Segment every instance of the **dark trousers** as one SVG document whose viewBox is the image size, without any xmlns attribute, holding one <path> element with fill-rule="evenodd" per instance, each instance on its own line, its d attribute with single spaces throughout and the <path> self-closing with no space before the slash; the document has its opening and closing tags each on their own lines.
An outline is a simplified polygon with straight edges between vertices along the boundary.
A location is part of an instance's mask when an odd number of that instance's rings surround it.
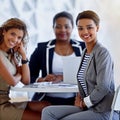
<svg viewBox="0 0 120 120">
<path fill-rule="evenodd" d="M 51 103 L 53 105 L 74 105 L 75 97 L 67 98 L 51 97 L 47 96 L 46 97 L 45 93 L 35 93 L 32 99 L 32 101 L 47 101 Z"/>
</svg>

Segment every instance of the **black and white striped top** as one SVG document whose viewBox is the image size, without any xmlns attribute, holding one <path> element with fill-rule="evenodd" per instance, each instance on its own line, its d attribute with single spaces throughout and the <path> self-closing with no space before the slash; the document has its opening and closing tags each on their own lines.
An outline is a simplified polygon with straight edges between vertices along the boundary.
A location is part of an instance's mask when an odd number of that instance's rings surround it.
<svg viewBox="0 0 120 120">
<path fill-rule="evenodd" d="M 89 54 L 85 54 L 85 55 L 82 62 L 81 66 L 77 75 L 78 80 L 82 87 L 84 91 L 86 96 L 88 96 L 87 89 L 87 87 L 85 83 L 87 81 L 84 81 L 84 76 L 85 78 L 84 74 L 86 67 L 88 63 L 88 61 L 90 57 L 90 55 Z"/>
</svg>

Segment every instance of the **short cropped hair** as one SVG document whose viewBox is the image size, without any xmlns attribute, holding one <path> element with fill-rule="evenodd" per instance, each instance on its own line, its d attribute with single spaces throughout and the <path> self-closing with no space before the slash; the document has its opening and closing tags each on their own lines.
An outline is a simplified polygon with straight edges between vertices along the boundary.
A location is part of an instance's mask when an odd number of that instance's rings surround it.
<svg viewBox="0 0 120 120">
<path fill-rule="evenodd" d="M 72 26 L 74 26 L 73 18 L 72 14 L 69 13 L 65 11 L 61 12 L 60 12 L 55 15 L 53 19 L 53 28 L 57 19 L 63 17 L 68 18 L 71 22 Z"/>
<path fill-rule="evenodd" d="M 98 15 L 93 11 L 89 10 L 85 10 L 87 11 L 84 11 L 78 14 L 77 18 L 76 19 L 76 26 L 78 21 L 78 20 L 86 18 L 88 19 L 92 19 L 95 23 L 97 25 L 99 25 L 100 21 L 100 19 Z"/>
</svg>

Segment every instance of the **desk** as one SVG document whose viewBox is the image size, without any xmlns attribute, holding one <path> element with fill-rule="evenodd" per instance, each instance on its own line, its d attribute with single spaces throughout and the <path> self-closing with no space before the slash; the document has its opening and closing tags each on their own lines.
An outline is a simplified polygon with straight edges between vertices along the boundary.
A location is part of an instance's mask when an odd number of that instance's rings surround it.
<svg viewBox="0 0 120 120">
<path fill-rule="evenodd" d="M 48 93 L 55 92 L 53 93 L 57 92 L 55 93 L 63 92 L 67 93 L 68 92 L 78 92 L 78 86 L 76 85 L 68 84 L 64 83 L 54 84 L 47 82 L 43 82 L 41 83 L 36 83 L 28 85 L 27 85 L 20 87 L 11 87 L 11 90 L 16 91 L 31 92 L 39 92 Z"/>
</svg>

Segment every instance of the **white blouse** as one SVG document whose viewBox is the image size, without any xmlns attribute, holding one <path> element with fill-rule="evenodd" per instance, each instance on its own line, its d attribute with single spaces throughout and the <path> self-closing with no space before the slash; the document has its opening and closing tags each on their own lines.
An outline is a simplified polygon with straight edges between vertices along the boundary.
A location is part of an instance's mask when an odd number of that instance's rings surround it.
<svg viewBox="0 0 120 120">
<path fill-rule="evenodd" d="M 54 51 L 53 62 L 52 68 L 53 74 L 59 75 L 63 75 L 63 62 L 62 58 L 65 57 L 75 57 L 75 53 L 70 54 L 72 55 L 66 56 L 62 56 L 58 54 L 55 52 Z M 73 93 L 47 93 L 46 96 L 54 97 L 65 98 L 70 98 L 75 96 L 75 94 Z"/>
</svg>

